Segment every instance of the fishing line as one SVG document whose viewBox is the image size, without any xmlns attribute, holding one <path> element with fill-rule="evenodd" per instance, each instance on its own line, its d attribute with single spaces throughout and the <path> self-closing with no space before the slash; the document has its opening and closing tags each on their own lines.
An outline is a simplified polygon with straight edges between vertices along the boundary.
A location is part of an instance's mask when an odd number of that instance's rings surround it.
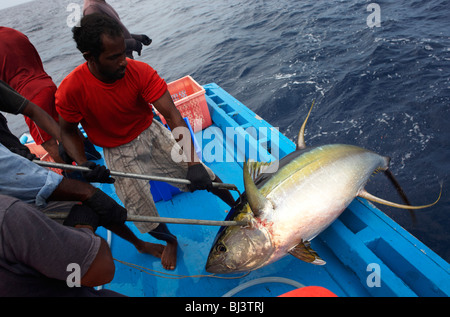
<svg viewBox="0 0 450 317">
<path fill-rule="evenodd" d="M 223 279 L 239 279 L 244 277 L 250 273 L 251 272 L 248 272 L 240 276 L 232 277 L 218 276 L 214 274 L 210 274 L 188 275 L 181 275 L 154 270 L 149 268 L 132 263 L 112 258 L 116 261 L 122 264 L 138 270 L 146 274 L 153 276 L 169 279 L 174 279 L 195 278 L 199 278 L 203 277 Z M 160 274 L 162 275 L 157 275 Z"/>
</svg>

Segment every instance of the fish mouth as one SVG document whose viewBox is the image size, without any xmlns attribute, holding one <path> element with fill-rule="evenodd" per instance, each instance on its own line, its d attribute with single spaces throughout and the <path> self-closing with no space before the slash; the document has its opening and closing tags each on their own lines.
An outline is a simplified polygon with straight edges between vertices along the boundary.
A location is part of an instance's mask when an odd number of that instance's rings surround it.
<svg viewBox="0 0 450 317">
<path fill-rule="evenodd" d="M 225 265 L 224 263 L 214 263 L 215 262 L 214 260 L 212 264 L 208 262 L 205 267 L 205 270 L 210 273 L 221 274 L 237 273 L 242 272 L 248 272 L 249 270 L 238 269 L 234 266 Z"/>
<path fill-rule="evenodd" d="M 225 261 L 224 257 L 220 255 L 212 256 L 209 257 L 205 266 L 205 270 L 210 273 L 223 274 L 231 273 L 236 272 L 237 267 L 236 266 L 233 262 Z"/>
<path fill-rule="evenodd" d="M 256 262 L 255 259 L 250 259 L 246 263 L 242 263 L 238 266 L 231 264 L 226 264 L 222 262 L 218 261 L 212 261 L 212 263 L 208 262 L 205 266 L 205 270 L 210 273 L 221 274 L 241 273 L 245 272 L 249 272 L 255 270 L 259 268 L 263 265 L 267 258 L 263 256 L 261 260 L 259 258 Z"/>
<path fill-rule="evenodd" d="M 207 272 L 212 273 L 221 274 L 225 274 L 233 272 L 236 272 L 233 270 L 223 265 L 217 264 L 206 264 L 205 269 Z"/>
</svg>

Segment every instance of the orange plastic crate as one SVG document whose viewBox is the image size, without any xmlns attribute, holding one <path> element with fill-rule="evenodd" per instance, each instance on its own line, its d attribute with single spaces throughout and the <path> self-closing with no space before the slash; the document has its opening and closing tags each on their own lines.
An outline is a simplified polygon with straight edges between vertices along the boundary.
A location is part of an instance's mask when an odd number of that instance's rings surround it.
<svg viewBox="0 0 450 317">
<path fill-rule="evenodd" d="M 175 105 L 180 112 L 182 117 L 188 117 L 194 132 L 200 131 L 211 125 L 212 123 L 209 111 L 205 97 L 205 89 L 197 83 L 191 76 L 186 76 L 175 81 L 168 83 L 168 88 Z M 165 125 L 166 121 L 160 113 L 155 108 L 155 111 L 159 116 Z"/>
</svg>

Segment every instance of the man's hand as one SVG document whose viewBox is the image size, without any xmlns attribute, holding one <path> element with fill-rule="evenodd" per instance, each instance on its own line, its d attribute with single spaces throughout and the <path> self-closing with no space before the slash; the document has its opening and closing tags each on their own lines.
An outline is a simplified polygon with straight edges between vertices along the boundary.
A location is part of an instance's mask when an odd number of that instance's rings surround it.
<svg viewBox="0 0 450 317">
<path fill-rule="evenodd" d="M 141 38 L 139 40 L 143 45 L 147 46 L 151 44 L 152 43 L 152 39 L 150 39 L 147 35 L 143 34 L 140 34 Z"/>
<path fill-rule="evenodd" d="M 205 189 L 209 191 L 212 189 L 212 181 L 210 178 L 208 173 L 203 165 L 204 164 L 198 163 L 200 164 L 195 164 L 188 167 L 187 179 L 192 182 L 191 183 L 188 187 L 191 192 L 195 191 L 196 190 L 203 190 Z"/>
<path fill-rule="evenodd" d="M 127 213 L 126 209 L 121 206 L 113 199 L 99 189 L 97 189 L 94 194 L 88 199 L 83 202 L 83 204 L 91 208 L 100 216 L 99 225 L 103 226 L 107 226 L 113 224 L 124 224 L 127 219 Z"/>
<path fill-rule="evenodd" d="M 81 166 L 90 168 L 91 170 L 92 171 L 82 172 L 82 176 L 84 177 L 86 181 L 90 182 L 109 183 L 111 184 L 115 182 L 115 179 L 111 178 L 109 169 L 102 165 L 99 165 L 91 161 L 88 161 L 82 164 L 81 165 Z"/>
<path fill-rule="evenodd" d="M 133 38 L 138 41 L 142 43 L 143 45 L 147 46 L 151 44 L 152 43 L 152 39 L 150 39 L 147 35 L 143 34 L 131 34 L 132 38 Z"/>
<path fill-rule="evenodd" d="M 65 226 L 69 226 L 73 227 L 78 226 L 88 226 L 92 228 L 93 232 L 95 232 L 99 224 L 100 216 L 90 208 L 84 205 L 74 205 L 70 211 L 69 214 L 63 223 Z"/>
</svg>

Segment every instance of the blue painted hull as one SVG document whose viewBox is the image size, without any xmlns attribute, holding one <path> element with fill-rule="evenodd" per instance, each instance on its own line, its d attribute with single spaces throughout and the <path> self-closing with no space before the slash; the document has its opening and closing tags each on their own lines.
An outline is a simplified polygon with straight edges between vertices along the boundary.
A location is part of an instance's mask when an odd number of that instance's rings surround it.
<svg viewBox="0 0 450 317">
<path fill-rule="evenodd" d="M 317 266 L 303 262 L 291 256 L 287 256 L 279 261 L 245 275 L 212 276 L 203 269 L 209 252 L 219 227 L 209 226 L 169 224 L 170 231 L 178 237 L 179 246 L 177 267 L 175 271 L 167 271 L 162 268 L 160 260 L 148 255 L 139 254 L 131 244 L 114 235 L 110 239 L 112 252 L 116 261 L 116 275 L 112 282 L 104 287 L 131 296 L 158 296 L 199 297 L 222 296 L 251 280 L 257 283 L 239 291 L 236 296 L 272 297 L 291 291 L 300 285 L 325 287 L 339 296 L 448 296 L 450 292 L 450 265 L 370 203 L 363 199 L 355 199 L 339 218 L 327 229 L 312 241 L 312 246 L 327 263 L 325 266 Z M 243 192 L 242 167 L 242 151 L 252 151 L 261 157 L 271 157 L 271 151 L 278 148 L 280 158 L 295 150 L 295 145 L 281 133 L 273 137 L 277 131 L 241 103 L 215 84 L 208 84 L 204 86 L 213 125 L 202 132 L 197 132 L 195 136 L 199 144 L 204 148 L 211 145 L 210 131 L 219 143 L 224 145 L 224 160 L 212 160 L 203 154 L 203 159 L 225 183 L 233 183 Z M 161 217 L 167 217 L 216 220 L 224 220 L 229 207 L 213 195 L 205 191 L 190 193 L 178 193 L 168 200 L 161 200 L 156 203 Z M 239 144 L 240 140 L 245 140 L 245 150 L 241 146 L 230 148 L 230 140 L 221 139 L 220 130 L 225 137 L 225 128 L 233 128 L 235 135 L 232 143 Z M 250 136 L 246 133 L 248 127 L 267 128 L 268 134 Z M 157 243 L 149 234 L 140 234 L 132 223 L 127 223 L 140 239 Z M 112 185 L 101 184 L 101 188 L 111 196 L 117 198 Z M 108 233 L 102 228 L 98 228 L 98 234 L 108 239 Z"/>
</svg>

